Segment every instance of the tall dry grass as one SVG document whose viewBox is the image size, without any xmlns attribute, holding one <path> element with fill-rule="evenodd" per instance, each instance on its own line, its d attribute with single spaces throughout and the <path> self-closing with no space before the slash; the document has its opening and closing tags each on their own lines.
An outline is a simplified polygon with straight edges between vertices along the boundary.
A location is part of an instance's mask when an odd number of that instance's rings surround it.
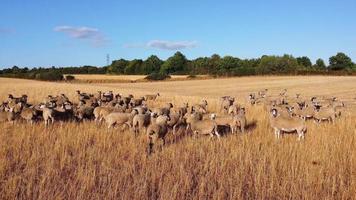
<svg viewBox="0 0 356 200">
<path fill-rule="evenodd" d="M 256 107 L 247 107 L 247 117 L 250 127 L 246 134 L 227 135 L 220 140 L 204 138 L 195 139 L 182 134 L 175 136 L 169 135 L 166 146 L 149 157 L 145 154 L 147 145 L 144 135 L 136 137 L 129 131 L 120 132 L 120 129 L 109 130 L 92 122 L 56 124 L 46 129 L 42 123 L 31 126 L 25 123 L 9 124 L 0 124 L 0 199 L 180 199 L 356 199 L 356 126 L 353 108 L 334 124 L 324 124 L 318 125 L 308 121 L 308 132 L 304 141 L 298 143 L 295 135 L 286 135 L 280 140 L 276 140 L 269 127 L 268 116 L 261 105 Z M 32 101 L 41 101 L 46 94 L 64 92 L 70 94 L 77 88 L 88 91 L 112 89 L 112 85 L 86 85 L 50 83 L 4 79 L 0 79 L 0 83 L 5 83 L 0 85 L 0 97 L 12 91 L 18 94 L 27 93 Z M 217 110 L 218 103 L 215 96 L 230 90 L 229 84 L 223 80 L 216 80 L 218 84 L 205 84 L 206 94 L 200 95 L 204 91 L 196 90 L 197 96 L 189 94 L 194 91 L 187 91 L 183 97 L 179 89 L 187 83 L 176 82 L 177 91 L 169 90 L 171 83 L 159 83 L 147 92 L 163 88 L 165 94 L 158 104 L 171 101 L 178 105 L 181 101 L 198 102 L 203 96 L 208 98 L 210 110 Z M 272 87 L 274 81 L 284 80 L 280 86 L 298 90 L 304 89 L 290 83 L 297 80 L 285 80 L 276 78 L 264 79 L 265 84 L 257 87 Z M 351 94 L 339 91 L 353 91 L 352 87 L 345 87 L 340 83 L 338 92 L 340 96 L 350 97 Z M 144 92 L 139 89 L 134 89 L 121 85 L 117 90 L 139 94 Z M 319 89 L 320 94 L 327 90 L 329 80 L 325 80 L 325 86 Z M 190 82 L 193 88 L 207 82 Z M 304 88 L 305 92 L 310 95 L 309 88 Z M 217 89 L 225 85 L 225 91 Z M 236 85 L 243 79 L 236 79 Z M 344 79 L 344 82 L 356 81 Z M 142 84 L 142 90 L 148 85 Z M 237 95 L 244 93 L 244 88 Z M 252 84 L 251 80 L 245 84 Z M 251 90 L 256 89 L 251 85 Z M 302 86 L 302 81 L 298 80 Z"/>
</svg>

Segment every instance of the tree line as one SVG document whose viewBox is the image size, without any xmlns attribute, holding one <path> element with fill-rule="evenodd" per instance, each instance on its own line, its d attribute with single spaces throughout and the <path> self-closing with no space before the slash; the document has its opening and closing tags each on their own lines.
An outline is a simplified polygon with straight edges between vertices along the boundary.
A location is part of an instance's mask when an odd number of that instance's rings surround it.
<svg viewBox="0 0 356 200">
<path fill-rule="evenodd" d="M 63 79 L 63 74 L 88 74 L 143 75 L 150 75 L 154 74 L 167 75 L 181 74 L 198 75 L 231 76 L 259 75 L 308 74 L 356 74 L 356 65 L 352 62 L 351 58 L 344 53 L 339 53 L 329 58 L 328 65 L 321 59 L 317 59 L 314 64 L 307 56 L 299 57 L 293 57 L 292 55 L 274 56 L 264 55 L 260 58 L 246 59 L 242 59 L 231 56 L 226 56 L 222 57 L 216 54 L 209 57 L 201 57 L 191 60 L 187 59 L 185 55 L 178 51 L 166 60 L 162 60 L 158 57 L 153 55 L 144 60 L 140 59 L 127 60 L 125 59 L 114 60 L 109 66 L 99 67 L 92 66 L 72 67 L 66 67 L 58 68 L 54 67 L 48 68 L 22 68 L 15 66 L 11 68 L 0 70 L 0 76 L 26 78 L 44 80 L 59 80 Z"/>
<path fill-rule="evenodd" d="M 242 59 L 231 56 L 220 57 L 219 55 L 215 54 L 209 57 L 200 57 L 193 60 L 189 60 L 180 52 L 176 52 L 175 54 L 164 61 L 153 55 L 144 60 L 140 59 L 129 60 L 121 59 L 113 61 L 112 63 L 107 69 L 107 74 L 139 74 L 146 75 L 151 73 L 174 74 L 202 74 L 224 76 L 240 76 L 247 75 L 270 74 L 301 74 L 310 72 L 311 73 L 324 73 L 328 72 L 332 73 L 337 71 L 342 72 L 356 72 L 356 66 L 352 61 L 350 57 L 343 53 L 338 53 L 334 56 L 330 56 L 328 65 L 321 59 L 317 59 L 314 65 L 307 56 L 299 57 L 293 57 L 292 55 L 274 56 L 269 56 L 265 55 L 259 58 L 247 59 Z"/>
</svg>

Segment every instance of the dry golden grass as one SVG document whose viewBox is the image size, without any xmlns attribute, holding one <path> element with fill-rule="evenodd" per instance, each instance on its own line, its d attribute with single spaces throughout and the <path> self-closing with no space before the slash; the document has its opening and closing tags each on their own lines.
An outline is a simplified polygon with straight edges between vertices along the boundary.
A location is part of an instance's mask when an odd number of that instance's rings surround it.
<svg viewBox="0 0 356 200">
<path fill-rule="evenodd" d="M 188 136 L 168 136 L 167 145 L 161 150 L 146 158 L 146 144 L 144 134 L 134 138 L 130 131 L 120 132 L 120 129 L 108 130 L 103 126 L 96 125 L 92 122 L 58 124 L 46 129 L 42 123 L 33 126 L 23 123 L 11 124 L 0 124 L 0 199 L 180 199 L 356 199 L 356 123 L 354 101 L 356 90 L 356 77 L 323 77 L 319 76 L 301 77 L 254 77 L 175 82 L 165 82 L 122 84 L 81 84 L 53 83 L 11 79 L 0 79 L 0 100 L 4 99 L 9 92 L 18 95 L 27 93 L 31 102 L 39 102 L 48 94 L 66 93 L 69 97 L 74 98 L 74 92 L 78 89 L 88 92 L 111 90 L 125 94 L 131 93 L 137 95 L 159 92 L 163 95 L 158 104 L 169 101 L 179 105 L 182 101 L 197 102 L 202 98 L 208 98 L 209 110 L 216 110 L 218 104 L 217 97 L 224 95 L 238 96 L 240 102 L 245 102 L 246 93 L 269 87 L 274 94 L 287 87 L 290 93 L 299 92 L 307 96 L 316 95 L 335 95 L 348 102 L 348 112 L 334 124 L 324 124 L 318 125 L 308 121 L 308 132 L 304 141 L 297 143 L 295 135 L 286 135 L 278 142 L 269 127 L 268 118 L 262 106 L 252 107 L 247 106 L 247 117 L 250 127 L 247 134 L 228 135 L 220 140 L 204 138 L 194 139 Z"/>
</svg>

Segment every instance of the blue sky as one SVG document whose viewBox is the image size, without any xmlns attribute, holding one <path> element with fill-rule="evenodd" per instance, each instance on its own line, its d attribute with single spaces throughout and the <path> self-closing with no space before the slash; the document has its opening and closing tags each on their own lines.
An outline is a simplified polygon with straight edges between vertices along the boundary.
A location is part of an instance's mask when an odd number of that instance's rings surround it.
<svg viewBox="0 0 356 200">
<path fill-rule="evenodd" d="M 25 66 L 29 67 L 95 65 L 102 66 L 106 64 L 106 54 L 110 54 L 111 60 L 121 58 L 131 59 L 136 58 L 144 59 L 153 54 L 165 59 L 178 50 L 185 54 L 189 59 L 201 56 L 209 56 L 217 52 L 220 56 L 230 55 L 242 58 L 251 58 L 263 55 L 280 55 L 287 53 L 296 56 L 308 56 L 314 61 L 320 57 L 327 61 L 329 57 L 339 52 L 345 52 L 356 62 L 356 0 L 292 0 L 288 1 L 284 0 L 217 1 L 201 0 L 179 1 L 159 0 L 143 1 L 133 0 L 129 1 L 111 0 L 96 1 L 92 0 L 63 0 L 59 1 L 11 0 L 0 0 L 0 67 Z"/>
</svg>

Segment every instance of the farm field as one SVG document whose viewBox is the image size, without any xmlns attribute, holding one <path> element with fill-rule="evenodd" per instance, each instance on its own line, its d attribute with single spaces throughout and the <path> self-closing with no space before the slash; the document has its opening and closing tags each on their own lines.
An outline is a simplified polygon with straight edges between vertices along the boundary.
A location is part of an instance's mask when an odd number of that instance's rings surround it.
<svg viewBox="0 0 356 200">
<path fill-rule="evenodd" d="M 146 138 L 144 134 L 135 137 L 130 130 L 121 131 L 120 128 L 108 130 L 105 124 L 99 125 L 89 121 L 81 123 L 57 123 L 46 128 L 42 122 L 32 125 L 22 122 L 0 124 L 0 199 L 171 199 L 356 199 L 356 77 L 330 76 L 256 76 L 250 77 L 197 80 L 127 83 L 85 83 L 41 82 L 28 80 L 0 78 L 0 102 L 4 101 L 10 93 L 16 96 L 28 94 L 30 103 L 41 103 L 48 94 L 56 95 L 63 93 L 76 103 L 76 90 L 93 93 L 99 90 L 135 96 L 160 93 L 156 106 L 170 102 L 179 106 L 184 102 L 197 103 L 202 99 L 207 99 L 209 112 L 217 112 L 219 107 L 218 97 L 229 95 L 237 97 L 237 101 L 245 106 L 248 125 L 247 133 L 227 134 L 219 140 L 206 137 L 194 138 L 184 134 L 168 135 L 167 144 L 161 149 L 148 157 L 146 153 Z M 322 96 L 335 96 L 344 101 L 346 106 L 341 117 L 334 124 L 328 123 L 316 124 L 311 121 L 306 122 L 308 129 L 305 140 L 298 142 L 296 134 L 287 134 L 277 141 L 269 124 L 268 114 L 262 105 L 250 106 L 247 102 L 248 94 L 268 87 L 270 94 L 277 95 L 281 90 L 286 88 L 291 96 L 301 92 L 301 97 Z M 91 79 L 99 80 L 109 78 L 101 75 L 76 75 L 77 79 Z M 120 80 L 137 80 L 142 76 L 120 76 Z"/>
</svg>

